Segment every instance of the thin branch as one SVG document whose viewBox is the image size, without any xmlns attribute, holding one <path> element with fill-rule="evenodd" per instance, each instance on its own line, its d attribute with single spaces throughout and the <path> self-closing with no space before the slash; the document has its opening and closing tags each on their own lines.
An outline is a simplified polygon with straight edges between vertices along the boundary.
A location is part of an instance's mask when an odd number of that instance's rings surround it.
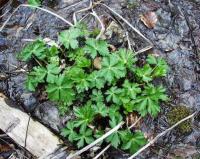
<svg viewBox="0 0 200 159">
<path fill-rule="evenodd" d="M 135 55 L 137 55 L 144 52 L 149 50 L 152 49 L 152 46 L 148 46 L 144 48 L 136 52 L 135 51 Z"/>
<path fill-rule="evenodd" d="M 134 127 L 142 118 L 141 115 L 132 125 L 127 128 L 130 129 Z"/>
<path fill-rule="evenodd" d="M 96 157 L 92 159 L 98 159 L 105 151 L 111 147 L 111 144 L 108 145 L 100 152 L 95 156 Z M 134 127 L 142 118 L 143 117 L 139 117 L 132 125 L 127 128 L 130 129 Z"/>
<path fill-rule="evenodd" d="M 156 137 L 143 147 L 140 149 L 130 157 L 127 159 L 132 159 L 138 155 L 146 149 L 153 144 L 161 137 L 176 127 L 180 124 L 189 119 L 195 116 L 197 112 L 196 112 L 192 114 L 187 117 L 184 118 L 172 126 L 156 136 Z"/>
<path fill-rule="evenodd" d="M 76 14 L 90 10 L 93 6 L 92 0 L 90 0 L 90 3 L 88 7 L 86 8 L 84 8 L 73 13 L 73 16 L 74 26 L 77 22 Z"/>
<path fill-rule="evenodd" d="M 80 22 L 84 20 L 89 14 L 90 16 L 90 13 L 88 13 L 82 17 L 79 21 Z"/>
<path fill-rule="evenodd" d="M 103 153 L 104 155 L 104 152 L 108 150 L 111 146 L 111 144 L 110 144 L 106 146 L 100 153 L 96 155 L 93 159 L 98 159 Z"/>
<path fill-rule="evenodd" d="M 0 18 L 2 18 L 10 11 L 8 10 L 0 16 Z"/>
<path fill-rule="evenodd" d="M 111 8 L 105 4 L 101 3 L 96 3 L 96 5 L 101 5 L 105 7 L 109 10 L 114 14 L 120 18 L 122 20 L 130 27 L 138 34 L 147 41 L 150 45 L 151 46 L 146 47 L 146 48 L 139 51 L 137 52 L 143 52 L 148 50 L 152 48 L 153 46 L 152 42 L 142 34 L 139 30 L 134 27 L 132 27 L 134 26 L 129 23 L 131 22 L 129 22 L 125 19 L 119 14 Z"/>
<path fill-rule="evenodd" d="M 71 6 L 68 5 L 61 8 L 59 6 L 59 11 L 66 10 L 68 10 L 73 7 L 77 7 L 76 6 L 86 2 L 89 0 L 83 0 L 81 1 L 80 1 L 76 3 L 69 5 Z"/>
<path fill-rule="evenodd" d="M 109 136 L 120 128 L 124 123 L 125 122 L 120 122 L 117 126 L 112 129 L 102 136 L 87 146 L 82 149 L 78 151 L 74 154 L 70 154 L 66 159 L 71 159 L 79 155 L 88 150 L 94 146 L 98 143 L 100 142 Z"/>
<path fill-rule="evenodd" d="M 130 41 L 128 32 L 126 30 L 126 35 L 128 43 L 128 47 L 131 51 L 132 49 Z"/>
<path fill-rule="evenodd" d="M 73 24 L 65 19 L 59 15 L 47 9 L 36 6 L 34 6 L 26 4 L 22 4 L 18 6 L 8 18 L 3 24 L 0 29 L 0 33 L 2 31 L 7 24 L 8 22 L 11 18 L 18 10 L 19 8 L 24 7 L 35 8 L 41 10 L 50 14 L 58 18 L 63 21 L 67 24 L 71 26 L 73 26 Z"/>
<path fill-rule="evenodd" d="M 103 23 L 95 11 L 91 11 L 93 12 L 89 14 L 93 15 L 97 20 L 98 20 L 101 25 L 101 30 L 99 34 L 96 38 L 97 40 L 102 36 L 105 31 L 105 27 Z"/>
<path fill-rule="evenodd" d="M 142 37 L 148 42 L 152 45 L 151 41 L 142 34 L 139 30 L 134 27 L 132 27 L 134 26 L 129 23 L 131 22 L 129 22 L 125 19 L 119 14 L 111 8 L 105 4 L 101 3 L 98 3 L 98 5 L 102 5 L 112 12 L 122 20 L 130 27 L 137 33 Z"/>
</svg>

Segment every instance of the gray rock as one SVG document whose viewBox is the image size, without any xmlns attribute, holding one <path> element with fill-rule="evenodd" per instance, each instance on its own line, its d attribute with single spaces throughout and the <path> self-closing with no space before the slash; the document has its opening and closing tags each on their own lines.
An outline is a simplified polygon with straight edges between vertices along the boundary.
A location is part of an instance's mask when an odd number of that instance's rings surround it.
<svg viewBox="0 0 200 159">
<path fill-rule="evenodd" d="M 34 110 L 37 105 L 37 101 L 35 97 L 34 97 L 32 93 L 29 93 L 23 92 L 23 95 L 22 93 L 20 100 L 21 98 L 22 103 L 23 103 L 26 110 L 26 111 L 31 112 Z"/>
<path fill-rule="evenodd" d="M 60 116 L 57 108 L 56 105 L 51 102 L 45 102 L 43 103 L 38 105 L 34 112 L 34 115 L 41 120 L 42 123 L 53 129 L 58 132 L 59 132 L 59 130 L 62 126 Z"/>
</svg>

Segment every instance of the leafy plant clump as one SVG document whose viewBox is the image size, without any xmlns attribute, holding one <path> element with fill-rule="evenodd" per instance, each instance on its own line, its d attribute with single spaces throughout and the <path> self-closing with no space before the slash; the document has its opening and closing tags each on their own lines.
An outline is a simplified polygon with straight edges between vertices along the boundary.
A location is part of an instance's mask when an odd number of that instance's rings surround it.
<svg viewBox="0 0 200 159">
<path fill-rule="evenodd" d="M 18 56 L 22 61 L 29 62 L 31 61 L 34 66 L 28 74 L 26 85 L 27 89 L 31 91 L 35 91 L 39 89 L 45 89 L 49 100 L 56 102 L 62 114 L 66 113 L 69 108 L 73 107 L 75 117 L 72 121 L 68 121 L 66 127 L 62 131 L 62 135 L 68 138 L 68 140 L 76 144 L 78 148 L 82 147 L 89 144 L 125 119 L 127 114 L 133 112 L 137 112 L 142 116 L 150 115 L 155 118 L 160 111 L 159 102 L 168 100 L 163 86 L 153 86 L 152 81 L 156 78 L 163 77 L 166 75 L 168 67 L 165 61 L 160 58 L 149 54 L 144 65 L 139 67 L 137 64 L 138 60 L 133 52 L 129 50 L 121 48 L 116 51 L 110 51 L 108 42 L 101 40 L 96 40 L 93 33 L 88 31 L 84 25 L 78 25 L 70 28 L 60 33 L 58 37 L 58 45 L 48 45 L 43 40 L 39 39 L 27 45 Z M 111 135 L 104 141 L 112 144 L 115 148 L 119 147 L 124 150 L 128 150 L 132 153 L 136 152 L 140 147 L 144 145 L 147 141 L 141 131 L 131 131 L 124 127 L 126 129 L 117 131 Z"/>
</svg>

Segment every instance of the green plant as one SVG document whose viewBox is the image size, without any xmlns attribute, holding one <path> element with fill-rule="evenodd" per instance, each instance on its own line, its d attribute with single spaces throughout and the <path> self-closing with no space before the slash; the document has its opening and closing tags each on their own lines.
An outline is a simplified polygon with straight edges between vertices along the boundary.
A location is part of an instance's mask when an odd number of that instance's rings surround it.
<svg viewBox="0 0 200 159">
<path fill-rule="evenodd" d="M 26 88 L 31 91 L 36 91 L 43 88 L 47 94 L 49 100 L 56 102 L 61 114 L 65 114 L 69 108 L 73 107 L 74 119 L 67 122 L 66 128 L 62 129 L 62 135 L 66 137 L 70 141 L 74 143 L 80 148 L 90 143 L 96 138 L 101 136 L 108 130 L 113 128 L 126 118 L 126 115 L 134 111 L 144 116 L 149 115 L 156 117 L 160 110 L 159 102 L 168 100 L 163 86 L 153 86 L 152 81 L 156 78 L 165 76 L 168 68 L 166 62 L 162 59 L 149 55 L 144 65 L 139 67 L 134 52 L 129 50 L 120 48 L 119 50 L 112 52 L 109 49 L 109 45 L 106 41 L 100 40 L 95 40 L 93 32 L 89 32 L 84 25 L 79 24 L 60 33 L 58 39 L 57 45 L 49 46 L 41 38 L 27 45 L 18 56 L 22 61 L 32 63 L 33 67 L 27 75 Z M 116 148 L 121 148 L 125 150 L 129 150 L 131 153 L 135 152 L 147 142 L 141 131 L 130 131 L 126 129 L 117 131 L 112 134 L 104 141 L 110 143 Z M 100 67 L 97 69 L 94 64 L 95 58 L 102 58 L 99 63 Z"/>
<path fill-rule="evenodd" d="M 41 5 L 41 0 L 28 0 L 28 4 L 35 6 L 37 6 Z"/>
</svg>

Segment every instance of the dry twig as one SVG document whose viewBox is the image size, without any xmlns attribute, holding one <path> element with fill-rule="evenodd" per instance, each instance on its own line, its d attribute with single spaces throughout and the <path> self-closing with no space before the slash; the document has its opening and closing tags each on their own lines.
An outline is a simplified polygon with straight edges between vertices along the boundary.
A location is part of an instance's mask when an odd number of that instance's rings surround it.
<svg viewBox="0 0 200 159">
<path fill-rule="evenodd" d="M 118 17 L 122 20 L 132 29 L 143 38 L 151 45 L 144 48 L 145 49 L 140 50 L 137 52 L 135 53 L 139 53 L 144 52 L 152 48 L 153 46 L 152 42 L 142 34 L 139 30 L 134 27 L 132 27 L 134 26 L 129 23 L 131 22 L 129 22 L 119 14 L 111 8 L 105 4 L 101 3 L 95 3 L 95 5 L 101 5 L 105 7 Z"/>
<path fill-rule="evenodd" d="M 153 144 L 161 137 L 176 127 L 180 124 L 189 119 L 195 116 L 197 112 L 194 113 L 184 118 L 172 126 L 161 133 L 159 134 L 147 144 L 140 149 L 130 157 L 127 159 L 132 159 L 137 156 L 146 149 Z"/>
<path fill-rule="evenodd" d="M 99 17 L 93 9 L 91 14 L 90 12 L 91 16 L 92 15 L 98 20 L 101 25 L 101 30 L 99 34 L 96 38 L 98 40 L 103 34 L 105 30 L 105 27 L 103 23 Z"/>
<path fill-rule="evenodd" d="M 58 18 L 63 21 L 67 24 L 71 26 L 73 26 L 73 24 L 65 19 L 59 15 L 47 9 L 36 6 L 34 6 L 26 4 L 23 4 L 19 5 L 7 19 L 3 24 L 0 29 L 0 33 L 2 31 L 7 24 L 8 22 L 11 18 L 18 10 L 19 8 L 24 7 L 35 8 L 41 10 L 50 14 Z"/>
<path fill-rule="evenodd" d="M 66 159 L 71 159 L 79 155 L 88 150 L 94 146 L 98 143 L 100 142 L 109 136 L 120 128 L 124 123 L 125 122 L 120 122 L 117 126 L 112 129 L 102 136 L 87 146 L 82 149 L 78 151 L 74 154 L 70 154 Z"/>
<path fill-rule="evenodd" d="M 86 8 L 84 8 L 73 13 L 73 16 L 74 26 L 77 22 L 76 14 L 90 10 L 93 6 L 92 0 L 90 0 L 90 3 L 88 7 Z"/>
</svg>

